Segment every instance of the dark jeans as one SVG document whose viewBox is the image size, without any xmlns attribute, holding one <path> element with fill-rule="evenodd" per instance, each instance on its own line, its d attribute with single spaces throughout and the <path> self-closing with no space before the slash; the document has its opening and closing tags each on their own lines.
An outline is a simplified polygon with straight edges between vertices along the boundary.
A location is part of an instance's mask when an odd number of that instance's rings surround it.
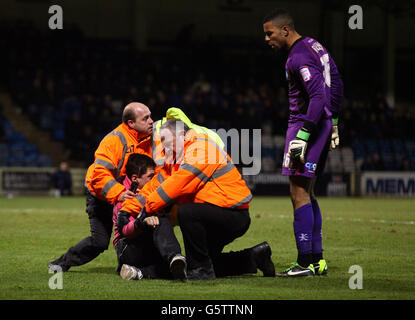
<svg viewBox="0 0 415 320">
<path fill-rule="evenodd" d="M 248 230 L 250 223 L 249 211 L 224 208 L 209 204 L 203 203 L 187 203 L 179 206 L 178 213 L 179 224 L 182 231 L 188 266 L 188 270 L 200 268 L 207 270 L 213 267 L 216 277 L 238 275 L 257 272 L 256 265 L 249 250 L 245 250 L 234 252 L 223 253 L 222 251 L 225 246 L 244 234 Z"/>
<path fill-rule="evenodd" d="M 113 205 L 97 198 L 88 192 L 86 198 L 86 211 L 88 215 L 90 223 L 91 236 L 87 237 L 72 247 L 64 254 L 61 257 L 54 261 L 54 263 L 67 267 L 77 266 L 85 264 L 96 258 L 101 253 L 108 248 L 108 247 L 112 233 L 113 225 L 112 217 L 113 211 Z"/>
<path fill-rule="evenodd" d="M 169 267 L 170 260 L 177 254 L 181 254 L 181 250 L 180 245 L 175 235 L 169 220 L 166 216 L 158 215 L 160 225 L 153 229 L 149 227 L 135 239 L 122 238 L 118 241 L 116 250 L 118 259 L 120 265 L 125 264 L 131 265 L 140 268 L 145 278 L 171 278 Z"/>
</svg>

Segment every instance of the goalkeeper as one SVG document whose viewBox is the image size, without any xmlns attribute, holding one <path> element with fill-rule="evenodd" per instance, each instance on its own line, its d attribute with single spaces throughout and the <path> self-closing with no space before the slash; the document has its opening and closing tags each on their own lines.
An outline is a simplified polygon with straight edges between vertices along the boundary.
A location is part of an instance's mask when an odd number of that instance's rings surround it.
<svg viewBox="0 0 415 320">
<path fill-rule="evenodd" d="M 312 38 L 300 36 L 295 29 L 293 18 L 286 10 L 277 9 L 266 16 L 263 22 L 266 43 L 274 50 L 285 50 L 288 54 L 286 65 L 286 73 L 289 89 L 289 105 L 290 111 L 283 162 L 282 174 L 290 176 L 290 194 L 294 211 L 294 233 L 298 252 L 297 261 L 284 271 L 276 275 L 287 277 L 318 275 L 327 273 L 327 262 L 323 259 L 322 236 L 322 218 L 319 206 L 314 194 L 314 186 L 317 176 L 323 171 L 327 157 L 330 148 L 335 148 L 339 143 L 337 124 L 343 90 L 343 84 L 337 68 L 331 56 L 321 44 Z"/>
</svg>

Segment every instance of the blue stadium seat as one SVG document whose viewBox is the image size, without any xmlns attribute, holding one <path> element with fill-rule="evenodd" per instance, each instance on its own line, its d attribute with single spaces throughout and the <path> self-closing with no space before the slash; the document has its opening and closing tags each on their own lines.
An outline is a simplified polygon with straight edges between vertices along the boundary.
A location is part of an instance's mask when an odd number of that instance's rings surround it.
<svg viewBox="0 0 415 320">
<path fill-rule="evenodd" d="M 36 153 L 28 153 L 30 154 L 26 154 L 24 158 L 24 165 L 30 167 L 37 166 L 38 162 L 38 157 L 40 156 Z"/>
<path fill-rule="evenodd" d="M 391 141 L 387 140 L 380 140 L 379 143 L 380 155 L 381 159 L 384 164 L 385 168 L 388 170 L 394 170 L 398 169 L 398 164 L 400 164 L 396 162 L 395 152 L 393 151 L 392 150 L 392 145 Z"/>
<path fill-rule="evenodd" d="M 405 149 L 404 143 L 399 139 L 393 139 L 391 142 L 393 151 L 396 153 L 405 153 L 406 150 Z"/>
<path fill-rule="evenodd" d="M 37 160 L 37 165 L 41 167 L 52 167 L 53 165 L 53 163 L 50 157 L 46 155 L 40 155 Z"/>
<path fill-rule="evenodd" d="M 1 126 L 2 126 L 5 133 L 6 139 L 8 139 L 8 137 L 12 135 L 14 131 L 12 125 L 6 120 L 4 121 L 2 121 Z"/>
<path fill-rule="evenodd" d="M 24 135 L 19 132 L 14 131 L 12 132 L 11 132 L 10 136 L 7 137 L 8 141 L 10 141 L 12 143 L 17 143 L 25 141 L 25 139 Z"/>
<path fill-rule="evenodd" d="M 64 100 L 63 100 L 60 105 L 60 112 L 63 116 L 65 120 L 66 119 L 72 115 L 75 114 L 80 114 L 81 112 L 81 103 L 78 99 L 72 98 L 68 98 Z"/>
<path fill-rule="evenodd" d="M 406 140 L 405 143 L 406 148 L 409 153 L 411 154 L 415 154 L 415 142 L 410 140 Z"/>
<path fill-rule="evenodd" d="M 18 142 L 12 142 L 10 145 L 10 150 L 9 150 L 11 154 L 12 155 L 16 158 L 21 159 L 23 159 L 24 155 L 25 142 L 21 141 L 16 141 Z"/>
<path fill-rule="evenodd" d="M 7 164 L 7 166 L 17 167 L 22 166 L 24 166 L 24 157 L 14 156 L 16 155 L 11 154 L 8 159 Z"/>
<path fill-rule="evenodd" d="M 368 140 L 364 140 L 365 150 L 366 148 L 367 152 L 371 154 L 379 152 L 379 149 L 377 140 L 373 139 L 366 139 Z"/>
<path fill-rule="evenodd" d="M 1 143 L 0 146 L 0 166 L 7 166 L 8 156 L 9 158 L 9 152 L 7 144 L 3 143 Z"/>
<path fill-rule="evenodd" d="M 40 114 L 40 119 L 39 124 L 42 129 L 48 130 L 48 129 L 52 128 L 53 124 L 53 109 L 49 106 L 45 106 L 41 108 L 42 112 L 41 116 Z"/>
<path fill-rule="evenodd" d="M 396 162 L 393 157 L 382 157 L 382 160 L 384 164 L 386 170 L 393 171 L 398 169 L 397 163 Z"/>
<path fill-rule="evenodd" d="M 365 147 L 365 145 L 360 139 L 356 139 L 354 143 L 354 149 L 353 147 L 354 157 L 356 160 L 365 158 L 367 154 Z"/>
<path fill-rule="evenodd" d="M 65 131 L 63 127 L 56 127 L 55 129 L 54 127 L 53 135 L 55 140 L 62 141 L 65 139 Z"/>
<path fill-rule="evenodd" d="M 32 153 L 39 154 L 39 150 L 37 146 L 31 143 L 26 143 L 24 146 L 25 153 Z"/>
<path fill-rule="evenodd" d="M 53 166 L 52 159 L 48 156 L 40 156 L 39 150 L 37 146 L 27 141 L 25 136 L 21 132 L 15 131 L 13 127 L 10 122 L 3 120 L 1 123 L 4 129 L 6 141 L 6 143 L 0 144 L 0 166 L 45 166 L 43 167 Z"/>
<path fill-rule="evenodd" d="M 24 165 L 27 166 L 36 166 L 37 164 L 37 160 L 39 156 L 39 151 L 36 145 L 30 143 L 26 143 L 24 146 Z"/>
<path fill-rule="evenodd" d="M 274 158 L 276 155 L 276 149 L 274 148 L 264 147 L 266 148 L 261 148 L 261 156 L 263 157 L 267 157 Z"/>
</svg>

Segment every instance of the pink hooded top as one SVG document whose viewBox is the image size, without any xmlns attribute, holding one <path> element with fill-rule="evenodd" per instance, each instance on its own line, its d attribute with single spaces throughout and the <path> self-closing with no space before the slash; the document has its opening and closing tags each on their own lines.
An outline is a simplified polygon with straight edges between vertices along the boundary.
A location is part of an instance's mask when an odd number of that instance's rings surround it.
<svg viewBox="0 0 415 320">
<path fill-rule="evenodd" d="M 122 205 L 122 202 L 118 202 L 114 205 L 113 210 L 113 218 L 112 218 L 114 225 L 114 233 L 113 244 L 115 249 L 116 247 L 118 242 L 121 237 L 123 236 L 129 239 L 137 237 L 140 233 L 139 231 L 135 230 L 134 226 L 135 218 L 136 217 L 130 216 L 129 218 L 130 222 L 128 224 L 124 225 L 122 231 L 122 235 L 119 231 L 117 225 L 117 217 Z M 132 182 L 131 181 L 128 177 L 129 176 L 125 176 L 125 178 L 123 182 L 124 187 L 125 185 L 126 190 L 129 190 Z"/>
</svg>

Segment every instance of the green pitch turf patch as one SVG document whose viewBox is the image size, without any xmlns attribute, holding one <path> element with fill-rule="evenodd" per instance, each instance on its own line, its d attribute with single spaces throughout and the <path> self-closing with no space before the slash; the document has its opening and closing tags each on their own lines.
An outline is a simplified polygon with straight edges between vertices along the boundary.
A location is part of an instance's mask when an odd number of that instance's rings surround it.
<svg viewBox="0 0 415 320">
<path fill-rule="evenodd" d="M 52 276 L 47 267 L 47 263 L 63 254 L 67 249 L 89 235 L 89 223 L 85 208 L 85 199 L 80 197 L 60 198 L 38 197 L 0 199 L 0 299 L 143 299 L 147 300 L 172 299 L 236 299 L 260 300 L 305 299 L 415 299 L 415 277 L 413 273 L 415 245 L 415 224 L 414 199 L 320 198 L 319 202 L 323 215 L 323 237 L 324 255 L 328 263 L 328 276 L 292 279 L 264 278 L 261 273 L 206 281 L 180 282 L 160 280 L 124 281 L 115 273 L 116 257 L 111 242 L 108 250 L 86 265 L 72 268 L 62 275 L 62 289 L 51 289 L 48 284 Z M 291 204 L 288 198 L 255 197 L 251 206 L 251 226 L 247 233 L 226 247 L 224 251 L 239 250 L 252 246 L 267 240 L 273 251 L 272 259 L 277 271 L 281 271 L 297 258 L 293 233 Z M 349 282 L 353 274 L 348 271 L 354 264 L 362 269 L 362 289 L 350 289 Z M 176 226 L 175 231 L 182 245 L 180 229 Z"/>
</svg>

